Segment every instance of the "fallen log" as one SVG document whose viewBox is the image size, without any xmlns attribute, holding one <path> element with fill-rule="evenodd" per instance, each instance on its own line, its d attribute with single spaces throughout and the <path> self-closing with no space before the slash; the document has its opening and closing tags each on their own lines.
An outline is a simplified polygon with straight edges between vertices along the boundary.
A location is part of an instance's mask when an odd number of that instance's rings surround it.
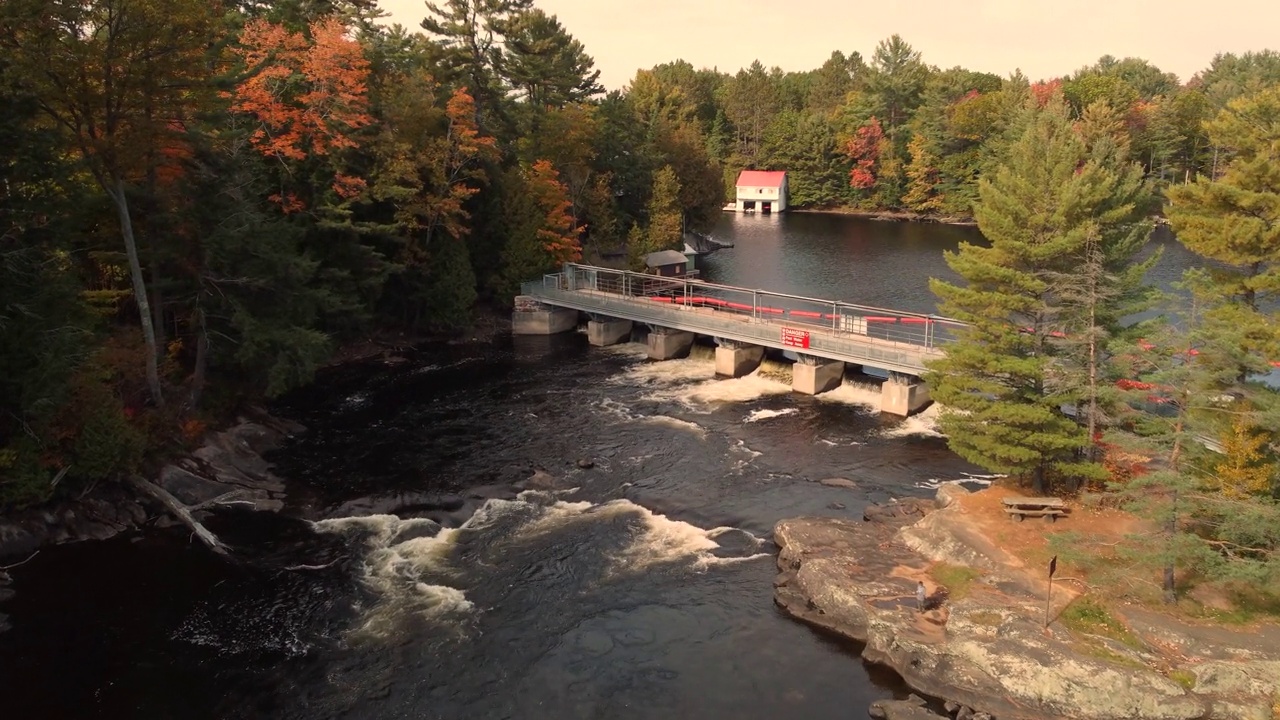
<svg viewBox="0 0 1280 720">
<path fill-rule="evenodd" d="M 195 519 L 188 508 L 180 501 L 167 491 L 155 484 L 139 476 L 134 475 L 129 477 L 129 481 L 136 489 L 161 503 L 176 517 L 191 529 L 197 538 L 211 550 L 222 555 L 229 555 L 229 550 L 216 536 Z"/>
</svg>

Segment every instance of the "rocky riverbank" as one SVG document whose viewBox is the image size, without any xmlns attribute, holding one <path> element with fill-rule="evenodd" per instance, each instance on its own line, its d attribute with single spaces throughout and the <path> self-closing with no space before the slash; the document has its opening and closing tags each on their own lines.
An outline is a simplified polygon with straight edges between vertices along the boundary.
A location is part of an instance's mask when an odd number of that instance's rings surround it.
<svg viewBox="0 0 1280 720">
<path fill-rule="evenodd" d="M 1125 625 L 1124 641 L 1068 629 L 1054 619 L 1079 593 L 1056 585 L 1047 629 L 1044 583 L 966 517 L 967 491 L 949 484 L 940 491 L 935 509 L 914 503 L 908 512 L 869 511 L 864 522 L 827 518 L 799 518 L 779 522 L 774 537 L 781 549 L 775 600 L 795 618 L 864 643 L 863 657 L 893 667 L 910 686 L 925 694 L 946 699 L 956 716 L 975 717 L 982 713 L 1004 720 L 1046 718 L 1081 720 L 1273 720 L 1280 705 L 1280 629 L 1268 625 L 1237 631 L 1191 624 L 1139 608 L 1123 608 L 1118 619 Z M 939 565 L 969 569 L 961 575 L 975 579 L 954 595 L 933 578 Z M 880 717 L 927 718 L 930 712 L 909 702 Z M 927 598 L 923 609 L 917 609 L 916 583 L 924 582 Z"/>
<path fill-rule="evenodd" d="M 261 414 L 251 419 L 243 416 L 229 429 L 208 434 L 203 444 L 189 455 L 160 469 L 153 482 L 198 521 L 217 507 L 239 506 L 262 511 L 278 511 L 283 508 L 285 483 L 273 473 L 264 455 L 279 446 L 286 438 L 306 430 L 299 424 Z M 8 574 L 1 568 L 13 568 L 44 546 L 90 540 L 103 540 L 143 526 L 167 527 L 179 524 L 168 507 L 122 483 L 100 485 L 79 498 L 22 511 L 0 520 L 0 558 L 9 565 L 0 565 L 0 602 L 12 597 Z M 0 613 L 0 631 L 6 627 L 4 617 Z"/>
</svg>

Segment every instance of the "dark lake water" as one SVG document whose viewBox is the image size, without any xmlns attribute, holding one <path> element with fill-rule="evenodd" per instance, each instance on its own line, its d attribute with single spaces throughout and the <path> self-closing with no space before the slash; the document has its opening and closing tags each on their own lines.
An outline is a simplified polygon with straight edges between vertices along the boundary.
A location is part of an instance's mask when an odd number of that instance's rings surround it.
<svg viewBox="0 0 1280 720">
<path fill-rule="evenodd" d="M 931 493 L 938 484 L 977 471 L 948 452 L 928 412 L 906 420 L 881 419 L 871 405 L 878 393 L 852 384 L 817 398 L 791 395 L 786 364 L 771 363 L 747 378 L 717 381 L 706 349 L 685 360 L 651 363 L 635 345 L 591 350 L 580 334 L 426 348 L 404 366 L 358 365 L 332 370 L 275 408 L 312 429 L 274 458 L 291 488 L 290 517 L 223 515 L 210 524 L 239 550 L 236 565 L 213 559 L 180 532 L 163 532 L 48 550 L 13 572 L 18 596 L 3 607 L 15 629 L 0 636 L 0 708 L 14 718 L 734 718 L 858 718 L 872 699 L 905 693 L 893 674 L 860 662 L 856 648 L 824 637 L 780 615 L 771 600 L 775 570 L 770 531 L 778 519 L 804 514 L 859 517 L 866 503 Z M 934 311 L 928 277 L 950 277 L 942 252 L 982 239 L 972 229 L 796 214 L 770 217 L 725 215 L 715 235 L 737 245 L 705 259 L 708 280 L 924 312 Z M 1155 275 L 1168 282 L 1187 265 L 1187 255 L 1166 237 L 1154 240 L 1167 251 Z M 486 501 L 500 487 L 529 477 L 537 468 L 554 478 L 549 487 Z M 850 477 L 857 490 L 826 487 L 817 480 Z M 579 469 L 578 458 L 593 458 L 595 468 Z"/>
</svg>

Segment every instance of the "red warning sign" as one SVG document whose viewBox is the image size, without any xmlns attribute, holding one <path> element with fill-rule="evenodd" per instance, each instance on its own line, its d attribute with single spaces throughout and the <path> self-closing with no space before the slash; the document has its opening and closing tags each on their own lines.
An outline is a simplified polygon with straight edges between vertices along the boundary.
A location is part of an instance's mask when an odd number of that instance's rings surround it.
<svg viewBox="0 0 1280 720">
<path fill-rule="evenodd" d="M 781 330 L 781 341 L 784 346 L 797 348 L 808 349 L 810 346 L 810 336 L 808 331 L 783 327 Z"/>
</svg>

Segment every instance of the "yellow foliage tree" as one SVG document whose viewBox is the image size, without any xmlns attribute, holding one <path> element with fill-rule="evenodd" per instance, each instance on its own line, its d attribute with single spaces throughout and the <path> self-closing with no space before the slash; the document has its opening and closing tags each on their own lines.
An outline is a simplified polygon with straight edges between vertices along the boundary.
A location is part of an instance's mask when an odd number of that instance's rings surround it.
<svg viewBox="0 0 1280 720">
<path fill-rule="evenodd" d="M 906 168 L 908 183 L 907 191 L 903 198 L 903 204 L 912 210 L 923 212 L 933 212 L 941 209 L 943 197 L 937 191 L 939 175 L 936 156 L 931 152 L 923 135 L 916 133 L 907 146 L 911 159 Z"/>
<path fill-rule="evenodd" d="M 1216 485 L 1225 496 L 1235 499 L 1243 499 L 1269 492 L 1274 468 L 1265 459 L 1264 449 L 1267 439 L 1250 421 L 1247 413 L 1240 413 L 1221 437 L 1223 460 L 1214 467 Z"/>
</svg>

